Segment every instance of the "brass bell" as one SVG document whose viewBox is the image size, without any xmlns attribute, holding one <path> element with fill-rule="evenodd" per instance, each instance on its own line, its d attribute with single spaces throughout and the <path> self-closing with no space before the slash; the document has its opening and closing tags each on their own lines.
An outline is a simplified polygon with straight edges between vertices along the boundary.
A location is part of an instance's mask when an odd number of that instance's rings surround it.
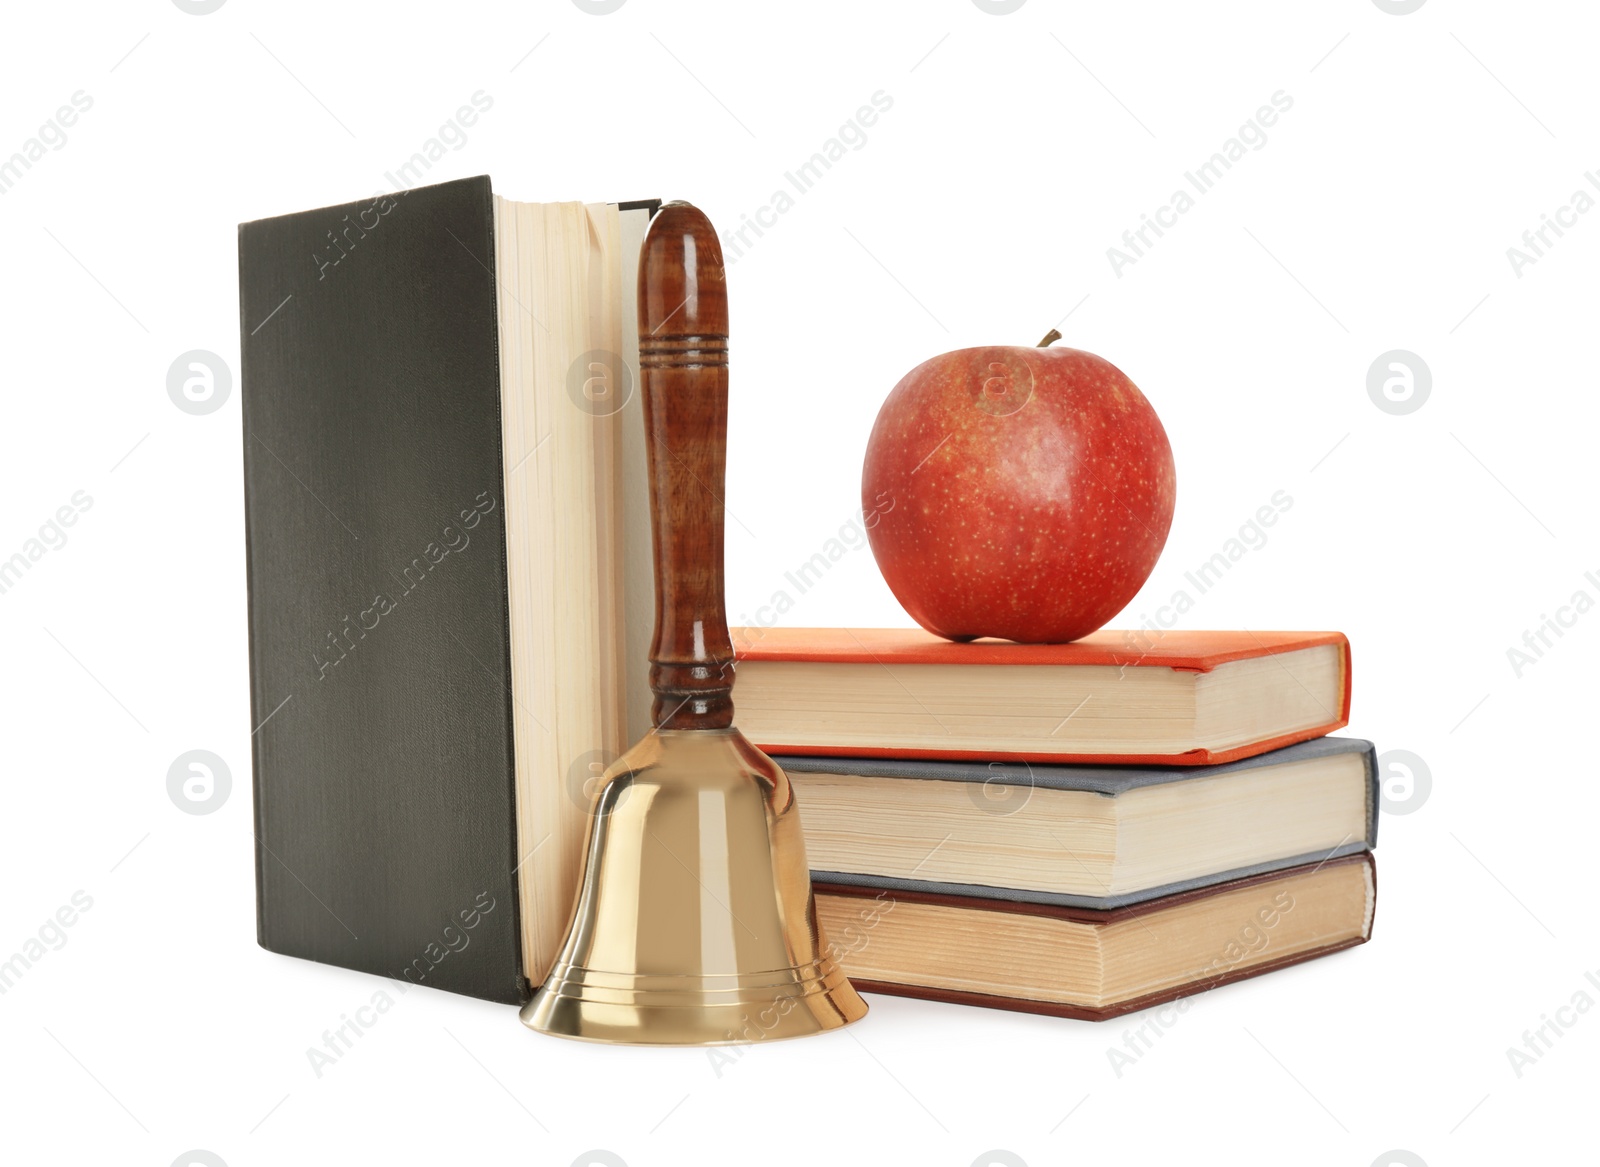
<svg viewBox="0 0 1600 1167">
<path fill-rule="evenodd" d="M 596 795 L 576 904 L 566 939 L 545 981 L 520 1016 L 534 1030 L 571 1038 L 631 1044 L 711 1045 L 793 1037 L 838 1028 L 862 1017 L 868 1009 L 830 955 L 818 923 L 797 807 L 786 773 L 732 727 L 733 652 L 725 620 L 723 589 L 723 502 L 728 374 L 726 290 L 720 244 L 707 216 L 686 203 L 670 203 L 657 215 L 644 241 L 639 274 L 640 365 L 650 479 L 657 619 L 650 668 L 655 729 L 606 771 Z"/>
</svg>

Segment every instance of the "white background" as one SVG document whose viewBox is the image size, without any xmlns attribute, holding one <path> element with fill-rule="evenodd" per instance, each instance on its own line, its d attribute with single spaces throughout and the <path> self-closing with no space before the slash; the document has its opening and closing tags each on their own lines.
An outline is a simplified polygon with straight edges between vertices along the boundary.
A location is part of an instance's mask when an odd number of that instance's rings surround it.
<svg viewBox="0 0 1600 1167">
<path fill-rule="evenodd" d="M 1577 1128 L 1594 1101 L 1600 1011 L 1578 1014 L 1551 1051 L 1516 1075 L 1505 1051 L 1571 1001 L 1600 960 L 1589 857 L 1594 846 L 1593 665 L 1600 615 L 1586 613 L 1518 677 L 1506 652 L 1581 589 L 1600 600 L 1593 505 L 1597 213 L 1585 216 L 1519 276 L 1505 253 L 1599 168 L 1591 5 L 1433 1 L 1403 16 L 1366 1 L 1206 4 L 1029 3 L 1001 17 L 961 0 L 891 5 L 631 2 L 603 17 L 561 2 L 394 6 L 242 0 L 197 17 L 164 0 L 7 8 L 0 158 L 19 148 L 79 89 L 94 106 L 0 198 L 5 422 L 0 429 L 0 559 L 17 551 L 80 489 L 94 504 L 0 601 L 5 796 L 0 819 L 0 958 L 19 949 L 80 889 L 94 904 L 0 1000 L 0 1133 L 5 1161 L 161 1164 L 201 1147 L 228 1163 L 569 1162 L 597 1147 L 630 1164 L 884 1162 L 968 1165 L 995 1148 L 1029 1164 L 1098 1161 L 1372 1164 L 1397 1147 L 1430 1164 L 1514 1162 Z M 539 1039 L 505 1007 L 414 989 L 319 1079 L 305 1054 L 384 983 L 266 953 L 254 945 L 235 241 L 239 221 L 370 195 L 479 89 L 494 104 L 428 179 L 491 173 L 498 192 L 528 200 L 689 197 L 726 230 L 770 201 L 784 180 L 881 89 L 894 107 L 730 269 L 734 343 L 728 558 L 730 617 L 747 618 L 856 513 L 863 444 L 880 401 L 904 371 L 937 352 L 973 344 L 1032 343 L 1050 326 L 1126 370 L 1162 414 L 1178 459 L 1179 508 L 1162 564 L 1116 626 L 1139 624 L 1280 489 L 1294 506 L 1181 621 L 1181 627 L 1341 628 L 1355 645 L 1354 733 L 1425 759 L 1432 793 L 1383 818 L 1376 936 L 1366 947 L 1203 996 L 1120 1078 L 1106 1055 L 1144 1016 L 1097 1025 L 878 997 L 863 1024 L 825 1038 L 749 1049 L 720 1067 L 702 1051 L 629 1051 Z M 1117 274 L 1105 254 L 1280 89 L 1294 108 L 1138 262 Z M 789 624 L 905 624 L 863 549 L 797 601 Z M 168 765 L 190 749 L 211 749 L 232 767 L 233 794 L 216 814 L 180 814 L 165 789 Z M 223 408 L 192 417 L 167 398 L 168 365 L 192 348 L 215 351 L 235 373 Z M 1391 349 L 1410 349 L 1432 370 L 1432 396 L 1408 416 L 1381 411 L 1367 393 L 1368 366 Z"/>
</svg>

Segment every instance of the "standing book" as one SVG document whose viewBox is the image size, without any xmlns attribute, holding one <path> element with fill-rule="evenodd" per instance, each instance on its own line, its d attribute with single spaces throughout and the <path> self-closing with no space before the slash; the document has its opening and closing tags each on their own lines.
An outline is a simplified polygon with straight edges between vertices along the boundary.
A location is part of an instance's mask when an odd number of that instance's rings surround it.
<svg viewBox="0 0 1600 1167">
<path fill-rule="evenodd" d="M 482 176 L 244 224 L 239 229 L 243 420 L 259 942 L 269 950 L 510 1003 L 524 1001 L 555 955 L 573 898 L 593 765 L 631 741 L 647 718 L 649 694 L 623 664 L 643 657 L 651 602 L 647 500 L 636 384 L 634 274 L 652 204 L 529 204 L 502 200 Z"/>
</svg>

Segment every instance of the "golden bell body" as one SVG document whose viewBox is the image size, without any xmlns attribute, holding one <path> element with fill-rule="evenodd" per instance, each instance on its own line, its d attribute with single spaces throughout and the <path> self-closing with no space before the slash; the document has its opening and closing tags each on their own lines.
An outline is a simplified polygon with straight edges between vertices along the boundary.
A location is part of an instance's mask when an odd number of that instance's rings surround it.
<svg viewBox="0 0 1600 1167">
<path fill-rule="evenodd" d="M 830 956 L 818 925 L 799 819 L 786 773 L 733 728 L 714 730 L 658 730 L 633 748 L 604 775 L 590 823 L 584 877 L 567 939 L 542 987 L 520 1013 L 525 1024 L 543 1033 L 602 1042 L 666 1045 L 708 1045 L 779 1039 L 835 1029 L 863 1017 L 867 1008 Z"/>
</svg>

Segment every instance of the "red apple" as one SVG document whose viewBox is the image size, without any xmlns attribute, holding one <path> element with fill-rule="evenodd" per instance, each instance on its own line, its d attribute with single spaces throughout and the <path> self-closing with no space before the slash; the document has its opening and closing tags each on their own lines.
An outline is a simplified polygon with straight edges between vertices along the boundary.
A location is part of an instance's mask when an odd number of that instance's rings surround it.
<svg viewBox="0 0 1600 1167">
<path fill-rule="evenodd" d="M 1175 468 L 1166 432 L 1146 398 L 1121 370 L 1097 355 L 1068 348 L 1049 348 L 1054 332 L 1039 347 L 995 346 L 951 351 L 917 366 L 894 387 L 878 416 L 867 447 L 862 488 L 871 546 L 888 586 L 910 615 L 926 629 L 954 641 L 993 636 L 1022 642 L 1057 643 L 1075 640 L 1103 626 L 1134 597 L 1153 570 L 1168 534 L 1175 506 Z"/>
</svg>

